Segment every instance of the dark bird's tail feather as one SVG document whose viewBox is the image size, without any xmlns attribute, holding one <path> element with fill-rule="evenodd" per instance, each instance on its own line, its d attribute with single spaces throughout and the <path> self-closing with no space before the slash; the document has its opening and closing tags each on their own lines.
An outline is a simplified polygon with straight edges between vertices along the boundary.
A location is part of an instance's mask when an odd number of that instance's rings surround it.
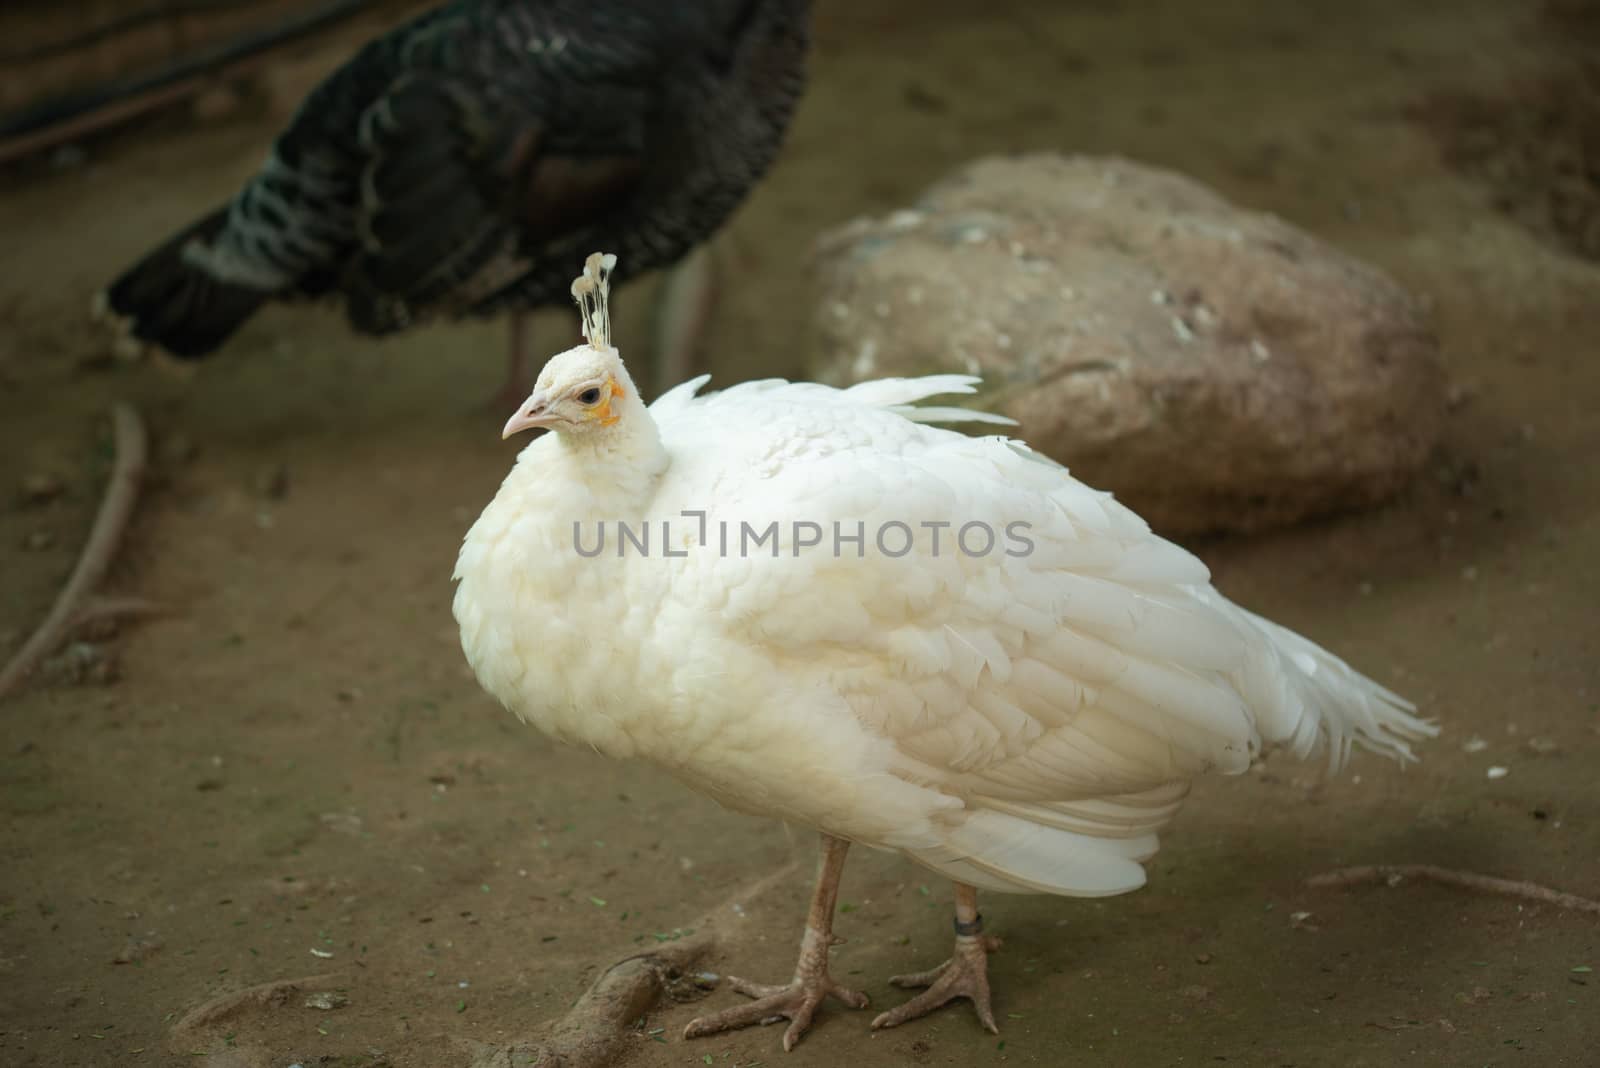
<svg viewBox="0 0 1600 1068">
<path fill-rule="evenodd" d="M 114 281 L 103 294 L 105 308 L 121 320 L 127 333 L 138 340 L 159 345 L 174 356 L 186 359 L 198 359 L 215 351 L 273 294 L 269 291 L 222 281 L 184 258 L 184 249 L 194 240 L 209 242 L 226 226 L 228 209 L 224 207 L 199 220 L 153 251 Z"/>
</svg>

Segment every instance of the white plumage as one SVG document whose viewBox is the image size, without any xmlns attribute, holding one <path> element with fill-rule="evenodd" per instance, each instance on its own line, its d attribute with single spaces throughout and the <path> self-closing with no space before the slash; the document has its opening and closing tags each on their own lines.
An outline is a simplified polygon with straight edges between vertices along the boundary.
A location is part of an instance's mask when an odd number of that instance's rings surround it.
<svg viewBox="0 0 1600 1068">
<path fill-rule="evenodd" d="M 898 852 L 962 884 L 999 891 L 1095 896 L 1132 891 L 1195 775 L 1243 772 L 1263 746 L 1282 745 L 1303 757 L 1325 747 L 1336 769 L 1355 746 L 1410 759 L 1409 742 L 1435 733 L 1404 700 L 1303 638 L 1228 602 L 1195 556 L 1155 535 L 1137 515 L 1014 439 L 965 436 L 928 423 L 989 418 L 964 408 L 915 408 L 929 396 L 971 393 L 976 379 L 950 375 L 870 382 L 844 390 L 770 380 L 701 395 L 704 377 L 677 387 L 645 409 L 614 350 L 584 345 L 552 359 L 521 421 L 556 429 L 527 446 L 460 550 L 454 608 L 467 658 L 485 687 L 519 717 L 557 738 L 619 758 L 645 757 L 729 806 Z M 779 537 L 752 550 L 742 524 L 759 533 L 776 521 Z M 982 524 L 996 536 L 984 556 L 980 527 L 955 543 L 963 524 Z M 900 526 L 914 533 L 914 550 L 900 556 Z"/>
</svg>

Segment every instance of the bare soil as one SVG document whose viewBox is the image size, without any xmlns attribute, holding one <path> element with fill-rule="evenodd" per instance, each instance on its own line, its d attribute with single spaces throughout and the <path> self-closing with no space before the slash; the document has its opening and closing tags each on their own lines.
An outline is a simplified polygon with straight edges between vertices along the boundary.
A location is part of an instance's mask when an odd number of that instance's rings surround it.
<svg viewBox="0 0 1600 1068">
<path fill-rule="evenodd" d="M 1525 122 L 1526 87 L 1580 77 L 1584 41 L 1532 4 L 1474 0 L 1323 2 L 822 0 L 814 83 L 783 160 L 720 241 L 726 289 L 707 344 L 719 381 L 798 370 L 805 358 L 809 243 L 822 227 L 903 204 L 956 163 L 987 152 L 1048 148 L 1123 155 L 1184 171 L 1378 264 L 1430 301 L 1455 383 L 1450 426 L 1430 472 L 1395 506 L 1267 536 L 1195 545 L 1233 598 L 1308 634 L 1418 702 L 1446 728 L 1416 768 L 1360 760 L 1338 780 L 1276 758 L 1251 775 L 1202 783 L 1139 893 L 1105 901 L 988 897 L 983 909 L 1006 946 L 991 965 L 1002 1037 L 986 1035 L 963 1004 L 883 1035 L 835 1005 L 789 1056 L 770 1027 L 686 1043 L 677 1035 L 699 1007 L 735 997 L 681 985 L 629 1035 L 628 1064 L 733 1065 L 1596 1065 L 1600 1051 L 1600 926 L 1593 917 L 1433 885 L 1311 890 L 1305 878 L 1350 863 L 1431 863 L 1600 893 L 1600 466 L 1600 268 L 1555 220 L 1504 208 L 1548 202 L 1550 183 L 1592 198 L 1595 172 L 1534 166 L 1488 175 L 1473 159 L 1551 157 L 1561 130 Z M 86 536 L 110 461 L 106 412 L 115 398 L 137 402 L 155 432 L 155 468 L 108 589 L 168 605 L 167 618 L 92 636 L 0 711 L 0 1064 L 453 1066 L 537 1035 L 619 957 L 714 934 L 700 967 L 774 980 L 789 973 L 812 867 L 810 837 L 723 811 L 652 770 L 557 747 L 496 708 L 467 675 L 450 615 L 450 572 L 458 543 L 519 447 L 497 440 L 502 414 L 477 407 L 502 374 L 502 326 L 438 326 L 383 344 L 353 338 L 333 311 L 275 308 L 187 380 L 114 362 L 86 317 L 90 293 L 168 230 L 219 201 L 257 164 L 283 113 L 245 101 L 87 148 L 87 159 L 8 185 L 0 202 L 0 653 L 9 654 L 44 615 Z M 905 997 L 885 980 L 948 954 L 948 887 L 898 858 L 857 850 L 846 873 L 836 969 L 881 1007 Z M 622 347 L 647 342 L 653 281 L 619 293 Z M 1478 155 L 1463 155 L 1437 100 L 1479 100 Z M 539 345 L 555 352 L 575 336 L 573 315 L 541 317 Z M 272 76 L 291 86 L 340 57 L 328 47 Z"/>
</svg>

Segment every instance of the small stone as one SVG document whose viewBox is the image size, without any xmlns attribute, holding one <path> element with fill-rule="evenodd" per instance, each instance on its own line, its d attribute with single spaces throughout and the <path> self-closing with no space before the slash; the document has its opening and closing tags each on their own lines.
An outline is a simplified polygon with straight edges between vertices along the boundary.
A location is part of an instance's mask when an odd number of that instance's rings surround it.
<svg viewBox="0 0 1600 1068">
<path fill-rule="evenodd" d="M 1446 394 L 1446 409 L 1453 412 L 1458 410 L 1475 398 L 1477 391 L 1476 386 L 1458 383 L 1454 383 L 1448 387 Z"/>
<path fill-rule="evenodd" d="M 62 652 L 45 661 L 42 667 L 46 676 L 58 682 L 74 685 L 109 685 L 117 681 L 120 675 L 116 658 L 105 646 L 83 641 L 71 642 Z"/>
<path fill-rule="evenodd" d="M 282 499 L 287 493 L 289 486 L 289 473 L 285 464 L 279 463 L 262 468 L 258 471 L 254 480 L 254 488 L 259 495 L 265 498 L 275 500 Z"/>
<path fill-rule="evenodd" d="M 1509 773 L 1509 768 L 1502 766 L 1492 766 L 1487 769 L 1486 775 L 1489 780 L 1498 780 L 1506 777 Z"/>
<path fill-rule="evenodd" d="M 1477 736 L 1473 736 L 1461 745 L 1462 751 L 1470 754 L 1481 752 L 1488 748 L 1487 741 Z"/>
<path fill-rule="evenodd" d="M 163 945 L 162 941 L 154 936 L 154 932 L 150 932 L 147 936 L 130 938 L 123 948 L 111 959 L 113 964 L 125 964 L 138 963 L 148 959 L 160 951 Z"/>
<path fill-rule="evenodd" d="M 315 993 L 305 999 L 305 1007 L 321 1011 L 332 1011 L 349 1005 L 349 999 L 346 995 L 330 991 Z"/>
<path fill-rule="evenodd" d="M 1532 736 L 1524 744 L 1524 749 L 1535 756 L 1555 755 L 1561 751 L 1558 743 L 1551 739 L 1540 736 Z"/>
<path fill-rule="evenodd" d="M 30 505 L 39 505 L 47 503 L 59 497 L 64 490 L 64 484 L 60 478 L 50 473 L 38 472 L 25 476 L 21 483 L 21 491 L 24 502 Z"/>
<path fill-rule="evenodd" d="M 354 837 L 360 835 L 363 830 L 363 821 L 360 816 L 352 811 L 323 813 L 320 817 L 321 823 L 330 830 L 339 833 Z"/>
</svg>

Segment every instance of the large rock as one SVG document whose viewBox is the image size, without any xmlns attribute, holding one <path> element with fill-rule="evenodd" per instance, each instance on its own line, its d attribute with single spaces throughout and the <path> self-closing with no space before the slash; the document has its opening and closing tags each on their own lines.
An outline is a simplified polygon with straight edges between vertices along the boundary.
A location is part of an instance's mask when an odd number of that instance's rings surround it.
<svg viewBox="0 0 1600 1068">
<path fill-rule="evenodd" d="M 1110 490 L 1167 534 L 1256 529 L 1384 501 L 1425 461 L 1441 424 L 1445 389 L 1437 345 L 1415 303 L 1390 279 L 1273 217 L 1241 210 L 1191 179 L 1116 159 L 1035 155 L 977 161 L 931 188 L 915 209 L 850 224 L 818 243 L 823 293 L 818 312 L 817 378 L 839 384 L 875 377 L 958 371 L 985 377 L 980 405 L 1018 418 L 1022 436 L 1092 485 Z"/>
</svg>

